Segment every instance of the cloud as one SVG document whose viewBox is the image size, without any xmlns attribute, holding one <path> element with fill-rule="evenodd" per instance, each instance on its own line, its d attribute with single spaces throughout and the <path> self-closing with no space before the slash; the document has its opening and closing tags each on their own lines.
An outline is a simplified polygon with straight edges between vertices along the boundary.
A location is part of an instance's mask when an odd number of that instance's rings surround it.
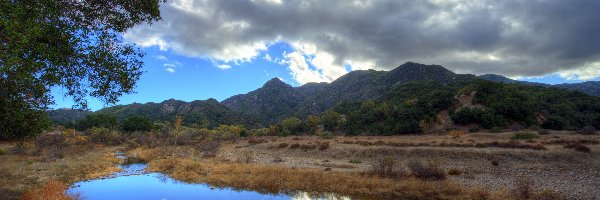
<svg viewBox="0 0 600 200">
<path fill-rule="evenodd" d="M 165 70 L 171 73 L 175 73 L 176 70 L 174 69 L 178 66 L 176 64 L 172 64 L 166 63 L 168 64 L 163 64 L 163 65 L 165 68 Z"/>
<path fill-rule="evenodd" d="M 590 80 L 595 78 L 600 77 L 600 62 L 594 62 L 596 63 L 592 63 L 588 64 L 581 68 L 569 70 L 562 71 L 558 73 L 559 76 L 568 80 Z"/>
<path fill-rule="evenodd" d="M 167 57 L 162 55 L 157 55 L 159 56 L 155 56 L 156 60 L 166 61 L 169 59 Z"/>
<path fill-rule="evenodd" d="M 217 68 L 224 70 L 232 68 L 230 65 L 224 64 L 219 64 L 221 65 L 217 65 L 216 64 Z"/>
<path fill-rule="evenodd" d="M 310 81 L 329 81 L 346 73 L 346 67 L 353 69 L 372 69 L 389 70 L 407 61 L 442 65 L 456 72 L 477 74 L 494 73 L 510 76 L 536 76 L 553 73 L 565 73 L 566 77 L 581 79 L 599 75 L 588 64 L 600 62 L 600 22 L 599 1 L 589 0 L 570 1 L 556 0 L 507 0 L 503 1 L 487 0 L 455 0 L 451 1 L 433 0 L 355 0 L 351 1 L 291 0 L 287 1 L 279 0 L 172 0 L 160 8 L 164 20 L 150 25 L 141 25 L 134 28 L 125 35 L 127 39 L 143 46 L 157 46 L 162 50 L 169 50 L 182 55 L 212 59 L 227 63 L 250 61 L 268 48 L 270 44 L 281 42 L 291 44 L 294 51 L 285 55 L 285 62 L 298 83 Z"/>
</svg>

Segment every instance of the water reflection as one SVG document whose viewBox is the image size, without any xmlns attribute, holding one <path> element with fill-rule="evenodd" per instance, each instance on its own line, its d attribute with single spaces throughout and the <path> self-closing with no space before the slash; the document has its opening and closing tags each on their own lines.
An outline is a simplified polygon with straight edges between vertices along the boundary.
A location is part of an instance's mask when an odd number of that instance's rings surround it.
<svg viewBox="0 0 600 200">
<path fill-rule="evenodd" d="M 230 188 L 216 188 L 206 184 L 191 184 L 178 181 L 160 173 L 147 173 L 145 170 L 147 164 L 132 164 L 120 166 L 124 171 L 116 173 L 109 177 L 76 183 L 68 192 L 81 194 L 84 198 L 89 200 L 140 199 L 157 199 L 161 200 L 184 199 L 209 199 L 213 200 L 224 199 L 277 200 L 281 199 L 308 200 L 316 199 L 331 200 L 346 200 L 351 198 L 332 194 L 328 194 L 316 195 L 304 192 L 298 192 L 282 194 L 264 194 L 253 191 L 242 190 L 238 190 Z M 124 157 L 121 153 L 119 156 Z"/>
</svg>

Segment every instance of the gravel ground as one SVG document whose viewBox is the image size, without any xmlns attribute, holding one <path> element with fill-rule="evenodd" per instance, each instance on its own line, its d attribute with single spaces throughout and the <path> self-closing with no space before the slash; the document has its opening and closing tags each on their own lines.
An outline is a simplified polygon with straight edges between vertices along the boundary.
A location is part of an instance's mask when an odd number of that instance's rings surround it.
<svg viewBox="0 0 600 200">
<path fill-rule="evenodd" d="M 563 148 L 558 144 L 545 144 L 546 150 L 511 149 L 503 148 L 474 148 L 452 147 L 399 147 L 377 146 L 362 146 L 355 144 L 345 144 L 341 142 L 349 138 L 326 140 L 315 137 L 306 137 L 294 138 L 289 137 L 281 139 L 269 139 L 266 143 L 252 144 L 242 141 L 235 144 L 223 147 L 219 156 L 224 159 L 234 161 L 245 160 L 248 155 L 252 156 L 251 162 L 262 164 L 277 165 L 299 168 L 313 168 L 326 170 L 359 172 L 370 170 L 370 160 L 383 155 L 397 157 L 400 162 L 404 163 L 410 160 L 434 160 L 440 163 L 446 169 L 460 169 L 464 173 L 457 176 L 449 176 L 450 180 L 455 181 L 466 186 L 485 188 L 496 190 L 510 190 L 518 177 L 530 177 L 534 182 L 534 188 L 540 190 L 550 190 L 561 193 L 569 199 L 600 199 L 600 145 L 596 144 L 586 145 L 592 149 L 591 153 L 585 153 Z M 288 147 L 282 148 L 276 147 L 281 143 L 298 144 L 310 144 L 323 141 L 330 142 L 330 148 L 323 150 L 314 149 L 310 150 L 292 149 Z M 403 138 L 365 137 L 352 140 L 403 140 Z M 497 140 L 498 138 L 483 134 L 475 136 L 491 140 Z M 551 139 L 572 137 L 560 135 L 551 137 Z M 588 139 L 597 140 L 598 136 L 589 136 Z M 410 140 L 419 140 L 414 136 L 408 136 Z M 429 141 L 435 136 L 424 136 Z M 578 139 L 587 136 L 571 136 Z M 495 167 L 491 161 L 495 161 L 499 164 Z"/>
</svg>

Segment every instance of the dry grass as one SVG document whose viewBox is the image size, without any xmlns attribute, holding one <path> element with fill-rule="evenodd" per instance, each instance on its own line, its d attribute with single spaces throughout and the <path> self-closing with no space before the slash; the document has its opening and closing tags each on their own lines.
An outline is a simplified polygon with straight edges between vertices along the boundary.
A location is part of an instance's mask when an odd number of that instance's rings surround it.
<svg viewBox="0 0 600 200">
<path fill-rule="evenodd" d="M 67 186 L 63 183 L 58 181 L 52 180 L 47 183 L 39 189 L 32 190 L 24 193 L 21 199 L 24 200 L 75 200 L 82 199 L 79 194 L 66 194 Z"/>
<path fill-rule="evenodd" d="M 119 161 L 114 154 L 116 148 L 98 148 L 94 151 L 90 151 L 73 154 L 65 154 L 64 158 L 48 160 L 44 154 L 38 155 L 28 154 L 30 155 L 17 155 L 11 154 L 2 156 L 2 160 L 0 166 L 0 193 L 6 193 L 0 195 L 0 199 L 14 199 L 18 197 L 14 195 L 3 196 L 8 193 L 21 194 L 26 191 L 36 188 L 41 188 L 42 185 L 52 180 L 56 180 L 68 184 L 83 180 L 91 179 L 107 175 L 120 170 L 116 165 Z"/>
<path fill-rule="evenodd" d="M 156 160 L 150 162 L 149 170 L 164 172 L 177 179 L 188 182 L 202 182 L 221 187 L 231 187 L 254 190 L 269 193 L 278 193 L 284 191 L 295 190 L 321 193 L 332 192 L 354 196 L 365 196 L 392 199 L 402 198 L 407 199 L 470 199 L 469 192 L 458 185 L 445 181 L 422 181 L 412 178 L 401 180 L 364 176 L 353 173 L 326 172 L 312 169 L 295 169 L 283 167 L 235 163 L 210 163 L 194 161 L 189 159 L 181 159 L 173 158 Z"/>
</svg>

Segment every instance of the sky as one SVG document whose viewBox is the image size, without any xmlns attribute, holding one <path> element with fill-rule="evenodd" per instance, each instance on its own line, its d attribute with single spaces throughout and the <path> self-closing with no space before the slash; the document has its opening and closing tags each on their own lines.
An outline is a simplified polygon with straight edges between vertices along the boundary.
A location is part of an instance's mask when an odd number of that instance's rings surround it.
<svg viewBox="0 0 600 200">
<path fill-rule="evenodd" d="M 163 21 L 138 25 L 124 33 L 125 41 L 137 44 L 146 52 L 144 72 L 136 86 L 136 93 L 123 95 L 117 104 L 160 102 L 172 98 L 187 101 L 215 98 L 220 101 L 237 94 L 246 93 L 260 87 L 271 78 L 279 78 L 293 86 L 299 86 L 308 82 L 330 82 L 351 71 L 368 69 L 389 70 L 409 61 L 427 64 L 439 64 L 457 73 L 482 74 L 498 74 L 520 80 L 556 84 L 600 80 L 600 11 L 600 1 L 594 0 L 567 1 L 563 0 L 419 0 L 330 0 L 170 0 L 160 5 Z M 52 90 L 56 103 L 53 108 L 71 107 L 73 103 L 60 87 Z M 89 99 L 89 109 L 97 110 L 107 105 L 94 99 Z"/>
</svg>

